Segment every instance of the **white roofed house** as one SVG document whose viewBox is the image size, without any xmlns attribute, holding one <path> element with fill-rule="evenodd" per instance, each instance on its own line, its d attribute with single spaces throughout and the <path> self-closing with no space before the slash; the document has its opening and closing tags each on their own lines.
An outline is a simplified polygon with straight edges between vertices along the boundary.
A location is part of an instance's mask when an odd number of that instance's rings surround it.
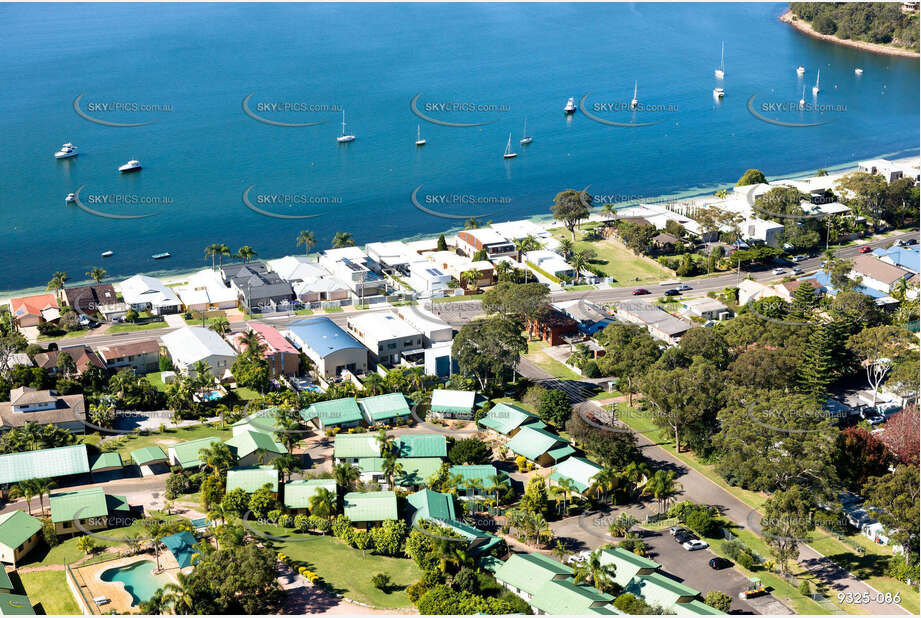
<svg viewBox="0 0 921 618">
<path fill-rule="evenodd" d="M 399 317 L 423 334 L 424 354 L 424 366 L 426 375 L 436 375 L 440 377 L 445 377 L 458 370 L 457 365 L 452 356 L 452 346 L 454 334 L 452 326 L 419 304 L 402 306 L 397 308 L 397 313 Z"/>
<path fill-rule="evenodd" d="M 523 256 L 525 263 L 534 267 L 559 279 L 566 278 L 573 278 L 577 276 L 576 270 L 559 255 L 555 252 L 547 250 L 536 250 L 525 253 Z"/>
<path fill-rule="evenodd" d="M 184 285 L 176 288 L 176 292 L 187 309 L 199 311 L 206 311 L 214 309 L 231 309 L 236 307 L 238 298 L 237 292 L 227 285 L 219 273 L 209 268 L 190 275 L 188 282 Z"/>
<path fill-rule="evenodd" d="M 488 228 L 480 228 L 471 230 L 464 230 L 457 233 L 457 248 L 470 258 L 480 250 L 485 250 L 488 258 L 493 259 L 504 255 L 514 257 L 518 254 L 514 244 L 494 229 Z"/>
<path fill-rule="evenodd" d="M 372 363 L 377 362 L 389 367 L 400 366 L 404 359 L 412 365 L 424 359 L 423 334 L 395 313 L 387 312 L 375 312 L 350 316 L 347 322 L 347 328 L 371 353 Z"/>
<path fill-rule="evenodd" d="M 267 262 L 268 267 L 277 274 L 283 280 L 291 284 L 295 297 L 302 302 L 309 303 L 315 303 L 348 300 L 350 292 L 349 286 L 344 282 L 336 278 L 327 270 L 317 262 L 303 256 L 289 256 Z"/>
<path fill-rule="evenodd" d="M 408 265 L 409 277 L 407 283 L 419 294 L 424 297 L 434 297 L 443 296 L 450 288 L 449 284 L 452 279 L 451 275 L 436 264 L 430 261 L 422 259 L 420 255 L 419 260 L 413 262 Z"/>
<path fill-rule="evenodd" d="M 486 260 L 473 261 L 468 257 L 458 254 L 452 251 L 436 251 L 425 254 L 425 257 L 454 279 L 460 282 L 465 272 L 472 271 L 477 272 L 478 278 L 476 282 L 477 286 L 486 286 L 492 283 L 495 269 L 492 263 Z"/>
<path fill-rule="evenodd" d="M 617 303 L 617 317 L 625 321 L 640 325 L 645 326 L 653 337 L 672 345 L 676 345 L 682 335 L 693 327 L 692 323 L 687 320 L 676 317 L 652 303 L 640 300 L 630 300 Z"/>
<path fill-rule="evenodd" d="M 352 246 L 322 251 L 319 256 L 319 263 L 335 277 L 343 282 L 348 286 L 353 302 L 369 303 L 381 301 L 388 288 L 387 280 L 381 275 L 380 265 L 369 257 L 366 253 L 357 247 Z"/>
<path fill-rule="evenodd" d="M 731 312 L 725 304 L 713 298 L 697 298 L 681 301 L 681 304 L 687 314 L 710 320 L 721 320 L 730 316 Z"/>
<path fill-rule="evenodd" d="M 409 275 L 409 264 L 422 258 L 402 241 L 391 241 L 389 242 L 377 242 L 369 243 L 364 247 L 368 257 L 379 264 L 383 272 L 405 276 Z"/>
<path fill-rule="evenodd" d="M 217 333 L 209 329 L 193 326 L 189 326 L 162 336 L 161 341 L 174 365 L 180 372 L 187 375 L 193 370 L 191 366 L 200 361 L 206 361 L 211 369 L 211 375 L 220 380 L 226 371 L 230 369 L 237 355 L 233 348 Z"/>
<path fill-rule="evenodd" d="M 122 282 L 119 287 L 125 303 L 138 312 L 147 311 L 155 315 L 173 314 L 180 311 L 182 303 L 177 294 L 159 279 L 138 274 Z"/>
<path fill-rule="evenodd" d="M 883 176 L 888 183 L 903 177 L 903 171 L 901 166 L 885 159 L 873 159 L 864 161 L 858 162 L 858 171 L 870 174 Z"/>
</svg>

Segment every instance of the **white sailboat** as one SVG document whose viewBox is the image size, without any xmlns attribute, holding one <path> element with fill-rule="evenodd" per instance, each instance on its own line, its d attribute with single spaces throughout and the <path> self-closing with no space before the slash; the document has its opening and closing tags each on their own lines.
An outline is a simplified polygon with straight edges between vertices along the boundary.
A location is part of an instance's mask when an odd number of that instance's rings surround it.
<svg viewBox="0 0 921 618">
<path fill-rule="evenodd" d="M 799 102 L 799 106 L 802 110 L 805 106 L 805 84 L 803 87 L 802 97 Z"/>
<path fill-rule="evenodd" d="M 337 143 L 346 143 L 354 141 L 356 138 L 356 136 L 351 134 L 347 134 L 346 131 L 345 112 L 343 108 L 342 112 L 341 133 L 337 138 Z"/>
<path fill-rule="evenodd" d="M 415 143 L 416 147 L 423 146 L 427 143 L 425 139 L 421 137 L 421 124 L 417 124 L 417 139 Z"/>
<path fill-rule="evenodd" d="M 720 87 L 716 87 L 713 91 L 713 94 L 715 98 L 720 99 L 724 97 L 725 96 L 725 92 L 724 88 Z"/>
<path fill-rule="evenodd" d="M 819 83 L 820 71 L 821 70 L 817 70 L 817 75 L 816 84 L 813 86 L 812 91 L 813 95 L 817 95 L 820 91 Z"/>
<path fill-rule="evenodd" d="M 533 138 L 527 134 L 527 117 L 524 121 L 523 136 L 521 140 L 520 139 L 520 144 L 525 145 L 530 144 L 533 140 Z"/>
<path fill-rule="evenodd" d="M 635 110 L 638 106 L 637 89 L 637 82 L 635 79 L 635 84 L 633 97 L 630 104 L 631 110 Z"/>
<path fill-rule="evenodd" d="M 509 159 L 517 157 L 517 153 L 511 151 L 511 133 L 509 133 L 508 139 L 507 146 L 505 150 L 504 157 L 505 159 Z"/>
<path fill-rule="evenodd" d="M 724 42 L 721 42 L 721 60 L 719 68 L 714 70 L 714 74 L 717 79 L 723 79 L 725 70 L 724 61 Z"/>
</svg>

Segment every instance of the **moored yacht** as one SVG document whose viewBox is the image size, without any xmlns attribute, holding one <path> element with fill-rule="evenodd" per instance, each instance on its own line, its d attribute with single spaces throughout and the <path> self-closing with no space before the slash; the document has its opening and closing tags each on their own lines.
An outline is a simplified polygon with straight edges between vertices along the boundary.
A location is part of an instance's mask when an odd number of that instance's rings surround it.
<svg viewBox="0 0 921 618">
<path fill-rule="evenodd" d="M 717 98 L 722 98 L 726 95 L 725 94 L 724 88 L 720 87 L 717 87 L 713 89 L 713 95 Z"/>
<path fill-rule="evenodd" d="M 863 69 L 858 67 L 854 69 L 855 74 L 859 76 L 863 74 Z"/>
<path fill-rule="evenodd" d="M 509 135 L 506 150 L 505 148 L 504 158 L 509 159 L 517 157 L 517 153 L 511 151 L 511 132 Z"/>
<path fill-rule="evenodd" d="M 635 81 L 634 93 L 630 105 L 631 110 L 636 110 L 638 106 L 637 89 L 637 81 Z"/>
<path fill-rule="evenodd" d="M 527 134 L 527 118 L 524 119 L 523 137 L 519 140 L 521 145 L 525 145 L 530 144 L 533 140 L 533 138 Z"/>
<path fill-rule="evenodd" d="M 714 74 L 717 79 L 723 79 L 725 74 L 724 51 L 724 41 L 721 44 L 721 60 L 719 68 L 714 70 Z"/>
<path fill-rule="evenodd" d="M 68 193 L 65 198 L 65 202 L 70 203 L 71 203 L 75 202 L 76 198 L 74 193 Z"/>
<path fill-rule="evenodd" d="M 103 258 L 110 257 L 115 253 L 111 250 L 108 250 L 103 252 L 102 251 L 101 255 Z"/>
<path fill-rule="evenodd" d="M 346 129 L 345 112 L 343 108 L 342 113 L 341 131 L 340 135 L 336 138 L 338 143 L 346 143 L 354 141 L 357 137 L 354 135 L 346 133 Z"/>
<path fill-rule="evenodd" d="M 426 139 L 422 138 L 421 135 L 421 124 L 417 124 L 417 139 L 414 144 L 418 147 L 423 146 L 426 144 Z"/>
<path fill-rule="evenodd" d="M 62 145 L 58 151 L 53 154 L 56 159 L 63 159 L 70 158 L 78 156 L 77 147 L 73 144 L 68 142 Z"/>
<path fill-rule="evenodd" d="M 138 171 L 142 169 L 141 163 L 137 160 L 130 160 L 118 168 L 119 173 L 127 173 L 134 172 Z"/>
<path fill-rule="evenodd" d="M 570 97 L 567 102 L 564 108 L 564 113 L 569 115 L 574 114 L 576 110 L 576 106 L 574 102 L 574 98 Z"/>
<path fill-rule="evenodd" d="M 798 76 L 803 76 L 805 72 L 805 67 L 801 65 L 797 67 L 796 72 Z"/>
<path fill-rule="evenodd" d="M 820 74 L 820 70 L 817 70 L 817 75 L 816 82 L 812 89 L 812 92 L 814 96 L 818 94 L 820 92 L 819 81 Z"/>
</svg>

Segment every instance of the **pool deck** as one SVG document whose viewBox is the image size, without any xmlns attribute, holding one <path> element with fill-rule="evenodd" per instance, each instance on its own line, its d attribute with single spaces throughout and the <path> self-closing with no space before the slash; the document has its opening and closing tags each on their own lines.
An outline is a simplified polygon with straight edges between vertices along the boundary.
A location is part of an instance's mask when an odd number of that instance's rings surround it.
<svg viewBox="0 0 921 618">
<path fill-rule="evenodd" d="M 127 614 L 137 610 L 137 606 L 133 607 L 133 597 L 124 587 L 122 582 L 106 582 L 101 579 L 102 573 L 110 569 L 127 566 L 142 561 L 156 561 L 155 555 L 151 552 L 144 552 L 131 556 L 74 568 L 73 571 L 84 587 L 84 592 L 88 596 L 87 600 L 98 614 L 113 612 Z M 179 583 L 175 574 L 180 570 L 177 561 L 167 549 L 161 549 L 160 556 L 161 573 L 166 574 L 173 583 Z M 103 596 L 110 599 L 110 603 L 97 607 L 91 599 L 98 596 Z"/>
</svg>

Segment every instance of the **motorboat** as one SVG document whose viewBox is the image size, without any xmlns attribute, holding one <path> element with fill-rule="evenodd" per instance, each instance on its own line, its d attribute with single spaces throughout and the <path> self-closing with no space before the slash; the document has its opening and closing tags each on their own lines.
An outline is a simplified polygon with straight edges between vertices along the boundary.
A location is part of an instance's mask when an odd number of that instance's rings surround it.
<svg viewBox="0 0 921 618">
<path fill-rule="evenodd" d="M 129 173 L 139 171 L 143 168 L 141 164 L 138 160 L 130 160 L 118 168 L 119 173 Z"/>
<path fill-rule="evenodd" d="M 77 147 L 73 144 L 68 142 L 62 145 L 60 149 L 53 154 L 56 159 L 63 159 L 72 158 L 78 156 Z"/>
</svg>

